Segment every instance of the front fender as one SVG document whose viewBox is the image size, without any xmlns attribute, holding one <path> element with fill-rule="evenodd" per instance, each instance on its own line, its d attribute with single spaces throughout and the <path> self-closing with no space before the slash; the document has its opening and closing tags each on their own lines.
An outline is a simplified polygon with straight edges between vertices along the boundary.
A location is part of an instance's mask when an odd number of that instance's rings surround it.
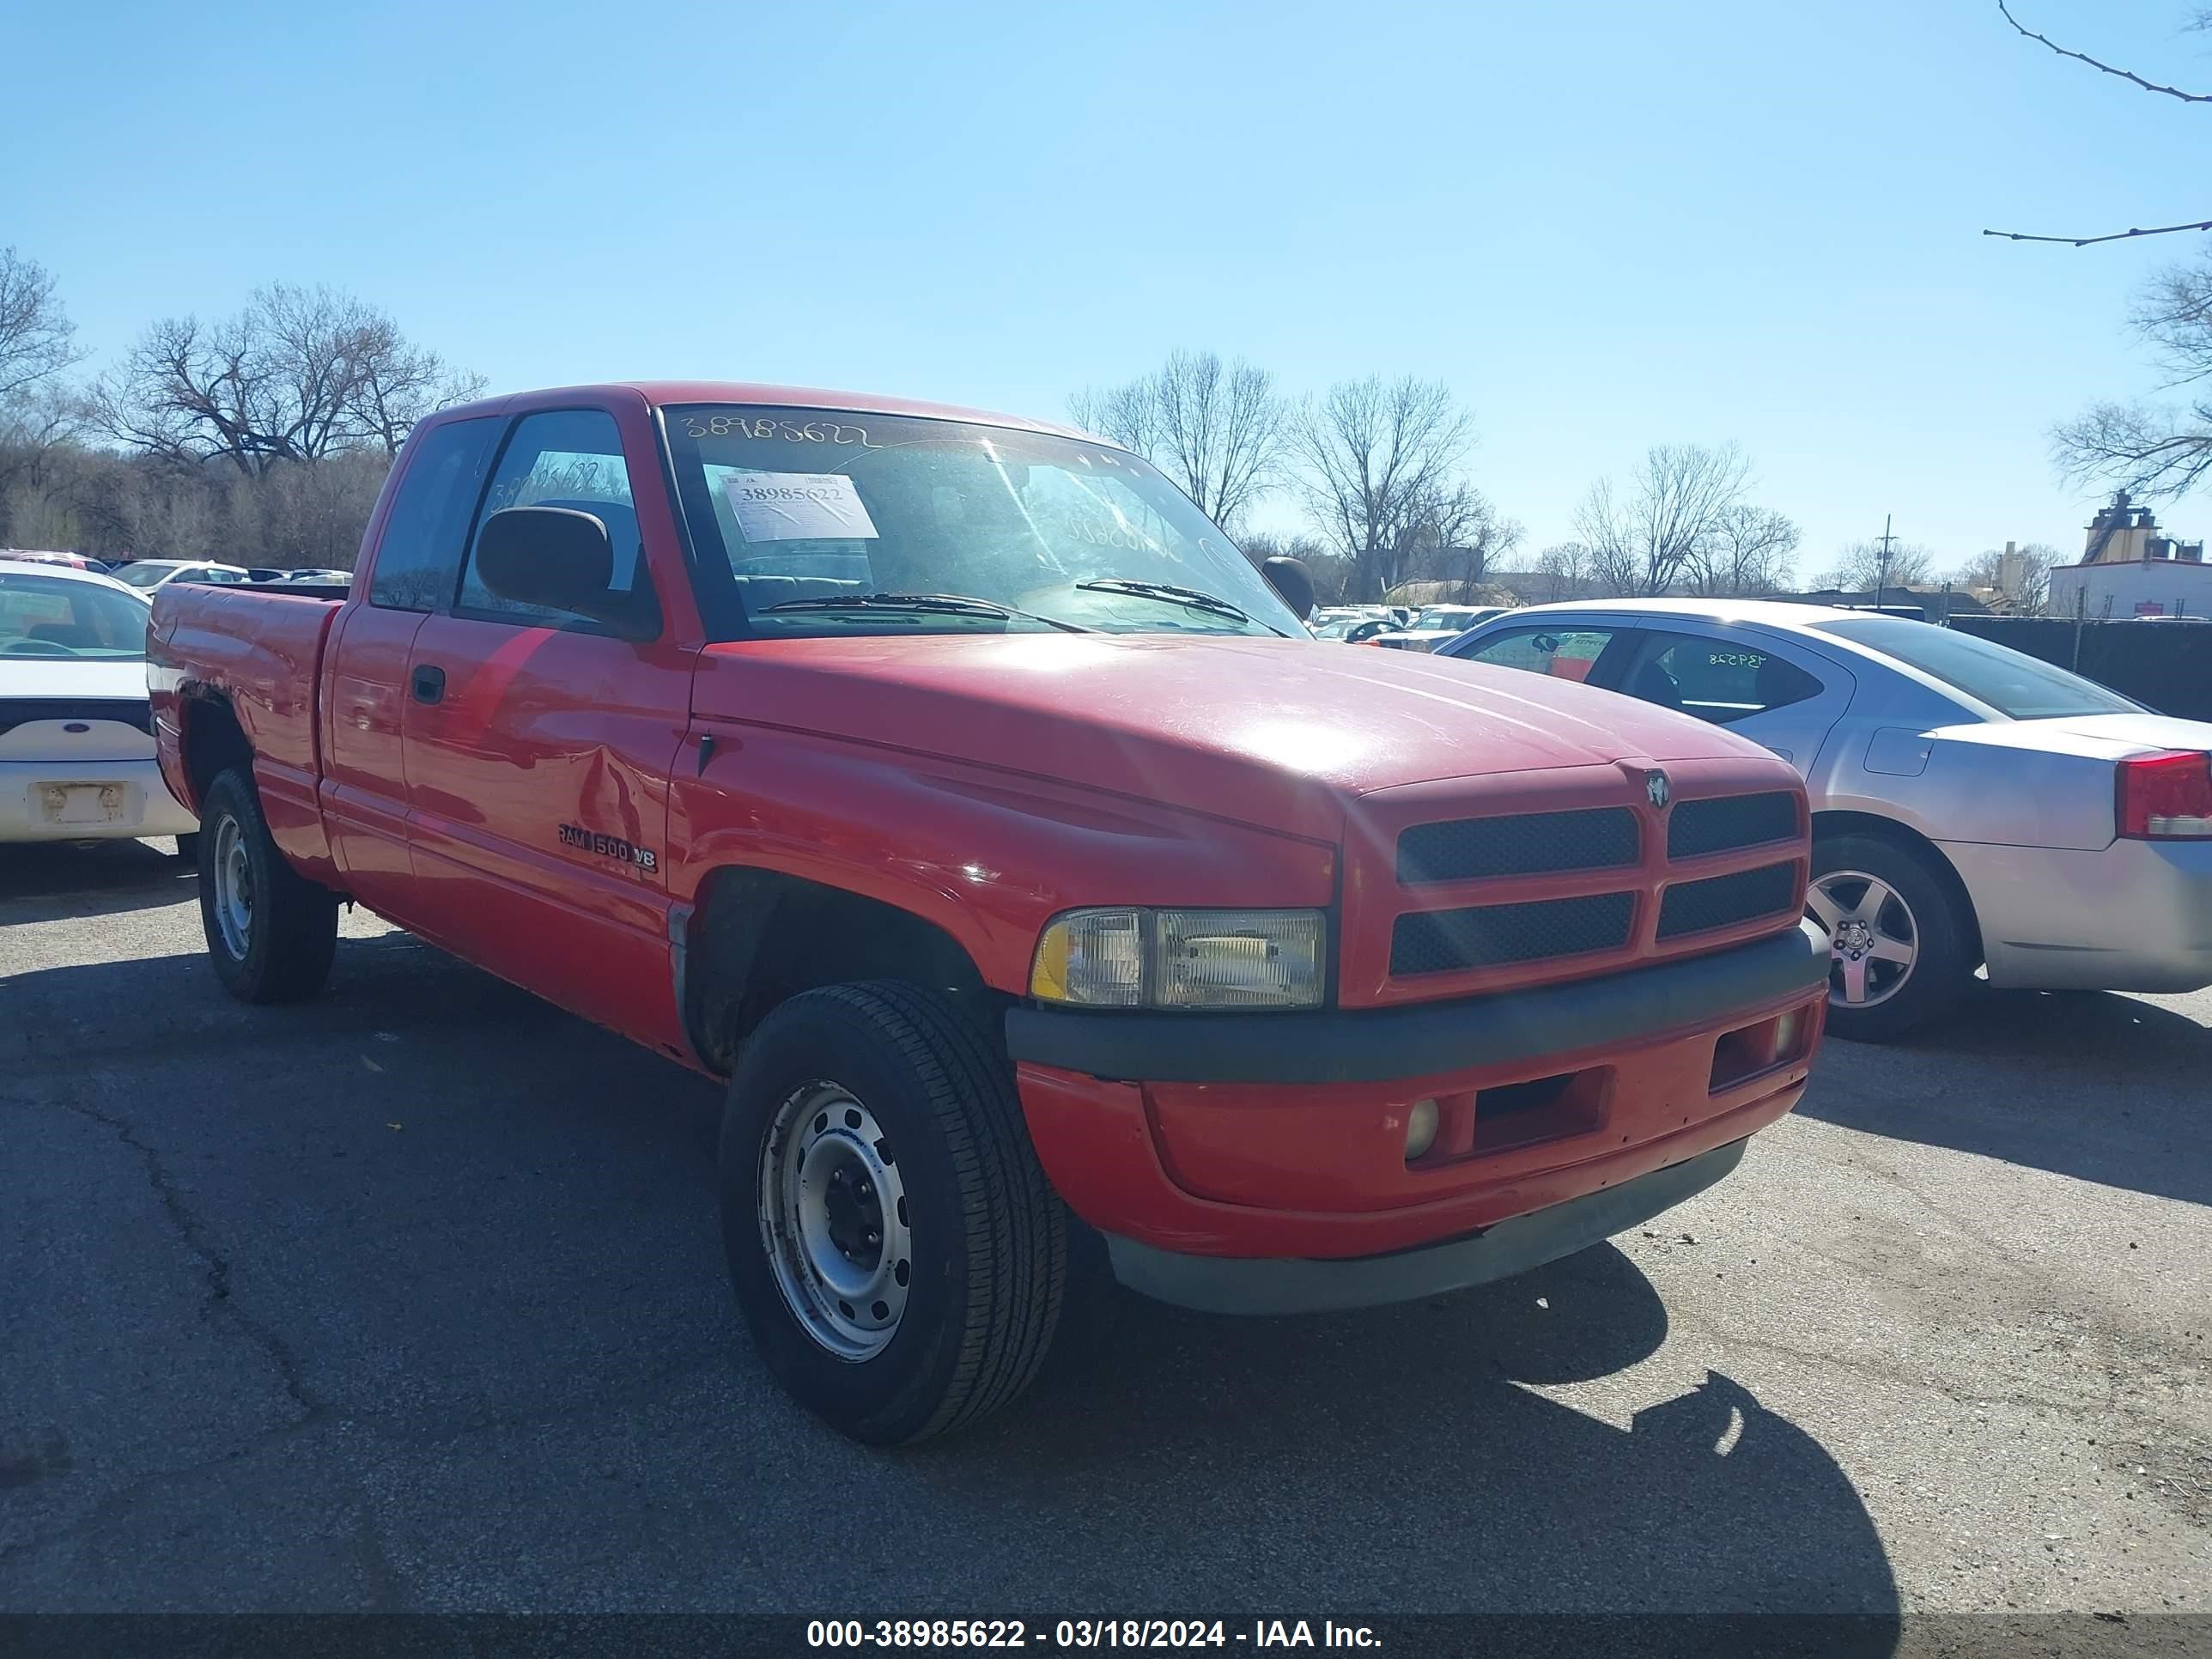
<svg viewBox="0 0 2212 1659">
<path fill-rule="evenodd" d="M 1334 903 L 1337 860 L 1334 847 L 1027 775 L 786 731 L 715 725 L 710 760 L 695 773 L 696 738 L 685 745 L 671 791 L 668 872 L 672 898 L 694 903 L 708 874 L 729 865 L 768 869 L 852 892 L 903 909 L 939 927 L 965 948 L 988 987 L 1024 996 L 1036 941 L 1048 919 L 1064 909 L 1101 905 L 1326 908 Z"/>
</svg>

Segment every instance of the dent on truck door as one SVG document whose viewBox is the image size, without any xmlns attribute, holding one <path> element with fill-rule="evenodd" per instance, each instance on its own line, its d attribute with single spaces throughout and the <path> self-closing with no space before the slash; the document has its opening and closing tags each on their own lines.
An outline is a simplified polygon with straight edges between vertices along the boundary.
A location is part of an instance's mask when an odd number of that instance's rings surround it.
<svg viewBox="0 0 2212 1659">
<path fill-rule="evenodd" d="M 614 637 L 574 617 L 529 609 L 492 594 L 478 579 L 471 544 L 451 614 L 430 617 L 413 640 L 404 713 L 411 855 L 429 935 L 477 963 L 564 1006 L 640 1037 L 680 1048 L 684 1039 L 673 994 L 664 872 L 669 772 L 687 726 L 693 652 L 660 641 L 635 642 Z M 477 520 L 508 506 L 560 506 L 590 512 L 607 524 L 616 551 L 615 588 L 647 580 L 628 471 L 612 417 L 597 410 L 529 414 L 517 422 L 495 466 Z M 640 477 L 658 480 L 649 461 Z"/>
</svg>

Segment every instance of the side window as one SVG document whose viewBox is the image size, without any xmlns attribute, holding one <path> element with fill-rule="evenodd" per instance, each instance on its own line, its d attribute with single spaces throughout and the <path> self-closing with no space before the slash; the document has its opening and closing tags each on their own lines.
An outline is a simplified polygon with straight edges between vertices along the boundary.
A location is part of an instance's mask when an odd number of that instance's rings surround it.
<svg viewBox="0 0 2212 1659">
<path fill-rule="evenodd" d="M 430 611 L 452 588 L 467 526 L 490 449 L 501 424 L 495 417 L 447 422 L 427 431 L 409 457 L 376 550 L 369 602 L 377 607 Z"/>
<path fill-rule="evenodd" d="M 1644 662 L 1624 689 L 1631 695 L 1723 725 L 1810 698 L 1824 689 L 1820 681 L 1783 657 L 1738 640 L 1654 633 L 1646 649 Z"/>
<path fill-rule="evenodd" d="M 1547 629 L 1540 627 L 1513 629 L 1489 639 L 1462 654 L 1463 659 L 1519 669 L 1577 682 L 1587 680 L 1596 661 L 1614 637 L 1613 630 L 1599 629 Z"/>
<path fill-rule="evenodd" d="M 554 507 L 590 513 L 606 524 L 614 555 L 611 592 L 629 593 L 640 579 L 640 532 L 618 431 L 612 416 L 602 410 L 560 410 L 526 416 L 516 424 L 494 471 L 477 524 L 500 510 L 520 507 Z M 534 626 L 574 625 L 577 617 L 516 603 L 493 594 L 479 579 L 473 538 L 455 611 L 491 620 Z"/>
</svg>

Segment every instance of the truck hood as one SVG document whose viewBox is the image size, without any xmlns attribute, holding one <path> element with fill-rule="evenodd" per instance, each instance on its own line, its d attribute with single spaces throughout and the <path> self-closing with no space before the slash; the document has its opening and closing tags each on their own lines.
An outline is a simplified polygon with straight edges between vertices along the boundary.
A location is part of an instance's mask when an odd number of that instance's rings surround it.
<svg viewBox="0 0 2212 1659">
<path fill-rule="evenodd" d="M 694 710 L 702 719 L 778 726 L 1061 781 L 1322 840 L 1338 836 L 1348 799 L 1384 788 L 1437 780 L 1638 760 L 1771 757 L 1764 749 L 1696 720 L 1580 684 L 1447 659 L 1298 640 L 1149 635 L 938 635 L 744 641 L 708 647 L 696 678 Z"/>
</svg>

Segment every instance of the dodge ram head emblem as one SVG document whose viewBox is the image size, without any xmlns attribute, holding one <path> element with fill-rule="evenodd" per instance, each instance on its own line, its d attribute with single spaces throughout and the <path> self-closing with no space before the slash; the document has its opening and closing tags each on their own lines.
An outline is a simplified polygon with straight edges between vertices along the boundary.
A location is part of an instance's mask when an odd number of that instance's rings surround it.
<svg viewBox="0 0 2212 1659">
<path fill-rule="evenodd" d="M 1644 773 L 1644 781 L 1649 802 L 1653 810 L 1663 810 L 1668 804 L 1671 794 L 1670 782 L 1663 771 L 1652 770 Z"/>
</svg>

